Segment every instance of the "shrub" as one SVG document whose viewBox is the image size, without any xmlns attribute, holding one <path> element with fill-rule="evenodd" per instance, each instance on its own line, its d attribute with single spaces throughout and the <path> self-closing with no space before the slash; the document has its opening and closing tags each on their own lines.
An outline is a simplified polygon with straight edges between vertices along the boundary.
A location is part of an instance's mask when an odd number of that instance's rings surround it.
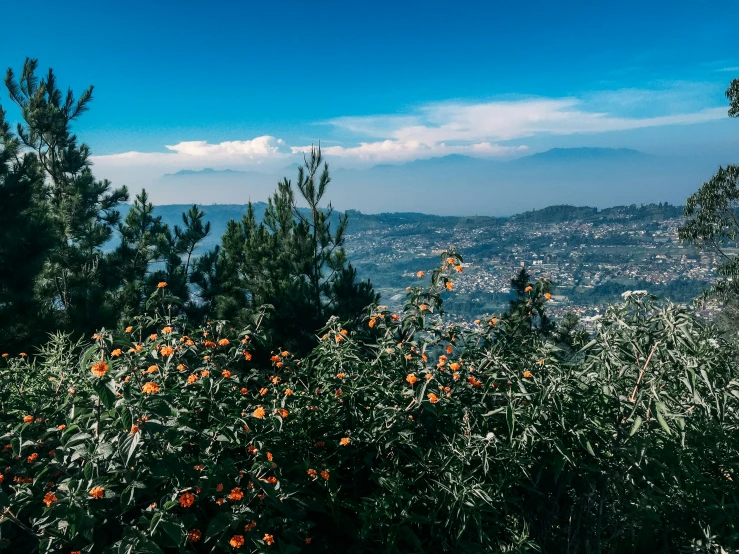
<svg viewBox="0 0 739 554">
<path fill-rule="evenodd" d="M 469 326 L 447 324 L 440 315 L 442 295 L 448 293 L 459 255 L 445 252 L 428 288 L 411 287 L 402 316 L 382 306 L 370 306 L 362 329 L 347 333 L 335 317 L 329 321 L 316 348 L 303 360 L 275 347 L 268 367 L 262 367 L 249 355 L 259 344 L 264 311 L 247 329 L 236 330 L 221 320 L 196 329 L 168 315 L 164 288 L 152 295 L 159 308 L 134 320 L 124 333 L 101 330 L 90 345 L 61 334 L 52 338 L 37 358 L 8 357 L 0 373 L 0 499 L 2 544 L 14 551 L 109 552 L 456 552 L 525 551 L 570 552 L 703 550 L 737 546 L 737 400 L 739 396 L 735 349 L 687 312 L 642 293 L 632 293 L 605 314 L 594 340 L 574 355 L 566 356 L 541 333 L 522 334 L 522 325 L 512 317 L 481 321 Z M 542 306 L 547 286 L 536 285 L 525 291 L 532 305 Z"/>
</svg>

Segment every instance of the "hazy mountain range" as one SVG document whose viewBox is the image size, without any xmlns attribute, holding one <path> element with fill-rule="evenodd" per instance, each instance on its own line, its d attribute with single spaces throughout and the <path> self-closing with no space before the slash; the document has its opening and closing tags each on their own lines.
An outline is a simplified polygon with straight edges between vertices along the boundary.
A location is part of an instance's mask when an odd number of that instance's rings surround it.
<svg viewBox="0 0 739 554">
<path fill-rule="evenodd" d="M 326 196 L 339 209 L 358 209 L 366 213 L 387 212 L 389 203 L 394 211 L 422 212 L 444 215 L 506 215 L 556 204 L 572 204 L 602 207 L 617 205 L 668 202 L 679 205 L 716 171 L 718 165 L 711 162 L 653 156 L 633 149 L 589 148 L 557 148 L 508 161 L 501 161 L 456 155 L 414 161 L 398 165 L 383 164 L 364 169 L 346 169 L 339 166 L 340 160 L 328 160 L 333 179 Z M 226 168 L 179 171 L 162 177 L 157 184 L 154 198 L 183 199 L 198 198 L 200 203 L 244 203 L 248 201 L 264 201 L 274 190 L 278 181 L 285 177 L 295 181 L 298 166 L 294 163 L 279 172 L 240 171 Z"/>
</svg>

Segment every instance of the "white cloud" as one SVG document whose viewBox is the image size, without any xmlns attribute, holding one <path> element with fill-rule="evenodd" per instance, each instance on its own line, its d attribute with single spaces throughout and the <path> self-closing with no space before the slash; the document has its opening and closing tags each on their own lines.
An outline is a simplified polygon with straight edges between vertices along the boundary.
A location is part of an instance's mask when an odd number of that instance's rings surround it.
<svg viewBox="0 0 739 554">
<path fill-rule="evenodd" d="M 420 144 L 431 148 L 442 143 L 467 144 L 506 141 L 541 135 L 566 135 L 584 133 L 599 133 L 669 125 L 700 123 L 726 117 L 726 108 L 709 108 L 691 112 L 670 114 L 651 117 L 623 117 L 604 111 L 586 111 L 581 100 L 573 98 L 558 99 L 538 99 L 511 101 L 501 101 L 473 104 L 451 103 L 435 104 L 423 107 L 413 116 L 378 116 L 339 118 L 329 121 L 335 126 L 368 136 L 408 144 Z"/>
<path fill-rule="evenodd" d="M 209 144 L 205 141 L 187 141 L 172 145 L 164 145 L 171 152 L 141 152 L 133 151 L 111 155 L 93 156 L 93 160 L 96 164 L 111 165 L 122 165 L 133 164 L 177 166 L 183 168 L 200 167 L 204 164 L 247 164 L 290 154 L 291 150 L 283 140 L 270 136 L 261 136 L 250 140 L 228 141 L 215 144 Z"/>
<path fill-rule="evenodd" d="M 324 155 L 349 158 L 372 162 L 405 161 L 423 158 L 436 157 L 452 154 L 466 154 L 476 156 L 502 156 L 514 154 L 527 150 L 526 145 L 516 146 L 503 146 L 486 142 L 461 145 L 448 145 L 444 142 L 428 144 L 413 140 L 408 141 L 396 140 L 386 140 L 371 142 L 362 142 L 359 146 L 351 147 L 336 146 L 322 147 Z M 301 153 L 310 151 L 311 146 L 303 146 L 299 147 L 292 147 L 293 153 Z"/>
<path fill-rule="evenodd" d="M 712 83 L 670 83 L 655 89 L 624 89 L 587 93 L 578 98 L 531 98 L 470 103 L 456 101 L 428 104 L 405 114 L 338 118 L 327 121 L 353 142 L 322 147 L 325 154 L 344 158 L 348 163 L 402 161 L 459 153 L 482 157 L 514 156 L 527 148 L 519 143 L 529 137 L 603 133 L 661 126 L 695 124 L 727 117 L 726 107 L 706 107 L 707 100 L 719 96 L 723 102 L 723 89 L 718 91 Z M 205 167 L 242 167 L 282 162 L 287 157 L 308 151 L 310 146 L 290 146 L 283 140 L 270 135 L 251 139 L 210 144 L 206 141 L 188 141 L 166 146 L 168 152 L 129 152 L 92 158 L 97 165 L 105 167 L 145 167 L 161 169 L 195 169 Z"/>
</svg>

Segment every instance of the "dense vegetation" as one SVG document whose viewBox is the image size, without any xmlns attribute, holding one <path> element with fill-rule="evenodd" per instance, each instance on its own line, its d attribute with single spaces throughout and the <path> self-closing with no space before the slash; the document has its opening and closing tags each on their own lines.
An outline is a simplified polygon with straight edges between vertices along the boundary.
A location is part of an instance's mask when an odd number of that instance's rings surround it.
<svg viewBox="0 0 739 554">
<path fill-rule="evenodd" d="M 461 327 L 444 319 L 444 302 L 454 296 L 454 277 L 463 271 L 461 254 L 449 247 L 432 273 L 417 272 L 400 313 L 387 310 L 368 283 L 358 282 L 342 248 L 347 219 L 320 206 L 330 179 L 319 150 L 312 152 L 298 173 L 297 190 L 310 208 L 298 211 L 291 182 L 280 182 L 258 225 L 252 206 L 240 221 L 230 221 L 220 246 L 198 257 L 196 247 L 211 230 L 197 205 L 182 214 L 183 227 L 165 226 L 142 191 L 124 218 L 116 209 L 129 193 L 93 178 L 86 149 L 71 133 L 70 124 L 86 110 L 92 91 L 63 99 L 52 72 L 39 82 L 31 59 L 17 81 L 10 70 L 5 82 L 25 121 L 13 135 L 1 111 L 0 184 L 4 222 L 0 244 L 0 344 L 8 348 L 0 360 L 0 548 L 10 552 L 119 553 L 230 552 L 712 552 L 739 548 L 739 348 L 712 324 L 644 292 L 624 291 L 623 301 L 610 307 L 591 338 L 571 316 L 556 326 L 546 313 L 552 284 L 521 271 L 510 281 L 514 294 L 505 313 Z M 710 209 L 705 194 L 685 208 L 690 217 Z M 707 227 L 695 229 L 689 240 L 708 240 Z M 115 249 L 103 248 L 117 234 Z"/>
</svg>

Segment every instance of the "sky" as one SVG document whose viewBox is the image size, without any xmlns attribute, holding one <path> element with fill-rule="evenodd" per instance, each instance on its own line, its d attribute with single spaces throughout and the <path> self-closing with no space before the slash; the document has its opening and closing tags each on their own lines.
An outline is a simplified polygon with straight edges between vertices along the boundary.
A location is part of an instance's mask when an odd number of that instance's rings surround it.
<svg viewBox="0 0 739 554">
<path fill-rule="evenodd" d="M 278 1 L 125 1 L 60 3 L 43 0 L 32 4 L 13 2 L 1 7 L 5 27 L 0 36 L 0 63 L 19 71 L 26 57 L 38 58 L 41 69 L 53 68 L 60 83 L 78 92 L 95 85 L 92 107 L 74 126 L 79 138 L 91 147 L 96 175 L 130 186 L 156 188 L 160 175 L 181 169 L 224 168 L 277 171 L 293 162 L 319 140 L 333 167 L 360 168 L 454 154 L 505 160 L 557 147 L 627 147 L 662 156 L 691 157 L 715 164 L 729 162 L 739 151 L 739 124 L 727 119 L 724 92 L 730 80 L 739 76 L 739 48 L 736 41 L 737 1 L 504 2 L 484 1 Z M 3 89 L 0 104 L 17 118 Z"/>
</svg>

